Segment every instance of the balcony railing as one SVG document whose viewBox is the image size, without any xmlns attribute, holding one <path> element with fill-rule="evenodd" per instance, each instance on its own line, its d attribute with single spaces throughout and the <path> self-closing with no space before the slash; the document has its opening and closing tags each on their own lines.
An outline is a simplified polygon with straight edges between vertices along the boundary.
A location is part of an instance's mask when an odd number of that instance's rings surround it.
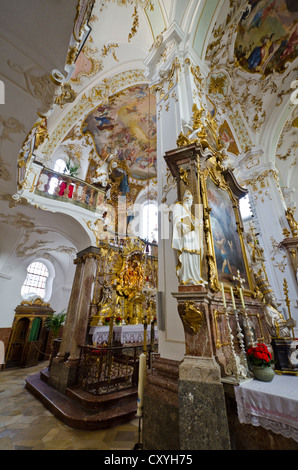
<svg viewBox="0 0 298 470">
<path fill-rule="evenodd" d="M 35 191 L 36 194 L 53 199 L 71 203 L 83 207 L 94 212 L 98 206 L 104 199 L 104 191 L 93 186 L 78 178 L 56 172 L 55 171 L 44 167 L 41 171 Z"/>
</svg>

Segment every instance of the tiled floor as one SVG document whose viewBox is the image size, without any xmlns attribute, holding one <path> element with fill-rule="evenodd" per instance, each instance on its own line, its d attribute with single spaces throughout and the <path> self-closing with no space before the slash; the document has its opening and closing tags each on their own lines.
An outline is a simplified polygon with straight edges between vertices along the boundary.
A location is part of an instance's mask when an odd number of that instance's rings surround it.
<svg viewBox="0 0 298 470">
<path fill-rule="evenodd" d="M 43 362 L 43 365 L 29 368 L 17 369 L 7 369 L 0 372 L 0 450 L 132 450 L 138 439 L 138 420 L 136 419 L 127 424 L 104 430 L 92 431 L 79 430 L 71 428 L 60 421 L 47 410 L 41 402 L 25 389 L 25 380 L 29 375 L 37 373 L 40 369 L 45 368 L 47 364 Z"/>
</svg>

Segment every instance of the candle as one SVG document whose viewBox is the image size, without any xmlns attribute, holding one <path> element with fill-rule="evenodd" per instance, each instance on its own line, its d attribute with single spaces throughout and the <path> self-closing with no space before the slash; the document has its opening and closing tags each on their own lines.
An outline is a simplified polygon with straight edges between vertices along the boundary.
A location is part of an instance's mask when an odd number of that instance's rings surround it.
<svg viewBox="0 0 298 470">
<path fill-rule="evenodd" d="M 144 383 L 145 379 L 146 361 L 146 354 L 142 353 L 139 358 L 139 372 L 138 389 L 137 410 L 137 416 L 142 418 L 143 414 L 143 403 Z"/>
<path fill-rule="evenodd" d="M 233 305 L 233 309 L 236 310 L 235 299 L 234 300 L 233 287 L 231 286 L 230 285 L 231 297 Z"/>
<path fill-rule="evenodd" d="M 240 296 L 243 309 L 244 307 L 245 309 L 245 306 L 243 296 L 242 290 L 240 287 Z"/>
<path fill-rule="evenodd" d="M 224 287 L 223 283 L 221 283 L 222 295 L 224 308 L 226 308 L 226 303 L 224 291 Z"/>
</svg>

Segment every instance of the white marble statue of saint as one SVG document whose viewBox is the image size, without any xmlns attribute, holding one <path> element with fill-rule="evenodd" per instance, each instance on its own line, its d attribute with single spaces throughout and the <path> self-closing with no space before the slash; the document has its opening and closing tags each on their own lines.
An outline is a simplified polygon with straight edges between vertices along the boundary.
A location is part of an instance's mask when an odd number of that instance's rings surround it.
<svg viewBox="0 0 298 470">
<path fill-rule="evenodd" d="M 176 269 L 180 284 L 187 285 L 203 285 L 208 283 L 201 277 L 201 268 L 203 252 L 202 221 L 194 217 L 191 212 L 191 208 L 193 203 L 193 197 L 190 191 L 186 189 L 182 203 L 176 203 L 173 212 L 173 231 L 172 246 L 177 253 L 178 261 L 178 265 Z"/>
<path fill-rule="evenodd" d="M 266 293 L 264 297 L 265 302 L 264 313 L 270 335 L 273 337 L 283 338 L 287 338 L 291 337 L 290 329 L 296 325 L 296 322 L 292 318 L 286 319 L 283 316 L 279 311 L 277 301 L 273 292 L 269 291 L 271 292 Z"/>
</svg>

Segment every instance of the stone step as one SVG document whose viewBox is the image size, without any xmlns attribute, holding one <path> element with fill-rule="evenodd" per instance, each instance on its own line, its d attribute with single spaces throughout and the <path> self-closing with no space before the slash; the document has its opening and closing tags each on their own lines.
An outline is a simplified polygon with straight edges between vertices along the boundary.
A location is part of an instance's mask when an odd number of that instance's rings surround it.
<svg viewBox="0 0 298 470">
<path fill-rule="evenodd" d="M 42 380 L 46 383 L 48 382 L 49 378 L 49 369 L 47 368 L 42 370 L 41 370 L 40 374 L 41 380 Z"/>
<path fill-rule="evenodd" d="M 152 365 L 152 367 L 150 371 L 148 371 L 148 375 L 153 374 L 157 374 L 161 376 L 165 376 L 172 379 L 172 380 L 177 381 L 179 377 L 179 367 L 180 361 L 176 361 L 163 358 L 162 357 L 161 359 L 159 355 L 154 355 Z"/>
<path fill-rule="evenodd" d="M 50 410 L 56 417 L 69 426 L 77 429 L 94 430 L 102 429 L 126 423 L 132 420 L 136 417 L 136 412 L 137 404 L 136 400 L 128 401 L 128 403 L 121 405 L 116 405 L 110 408 L 99 410 L 86 410 L 82 408 L 78 402 L 62 394 L 51 387 L 40 377 L 40 373 L 27 377 L 25 384 L 25 388 L 44 404 L 46 408 Z"/>
<path fill-rule="evenodd" d="M 137 396 L 138 394 L 137 387 L 133 387 L 122 390 L 109 393 L 102 395 L 98 395 L 92 394 L 82 389 L 78 386 L 73 386 L 66 389 L 66 395 L 70 398 L 79 403 L 82 408 L 88 410 L 101 410 L 118 406 L 123 406 L 131 402 L 137 403 Z"/>
</svg>

